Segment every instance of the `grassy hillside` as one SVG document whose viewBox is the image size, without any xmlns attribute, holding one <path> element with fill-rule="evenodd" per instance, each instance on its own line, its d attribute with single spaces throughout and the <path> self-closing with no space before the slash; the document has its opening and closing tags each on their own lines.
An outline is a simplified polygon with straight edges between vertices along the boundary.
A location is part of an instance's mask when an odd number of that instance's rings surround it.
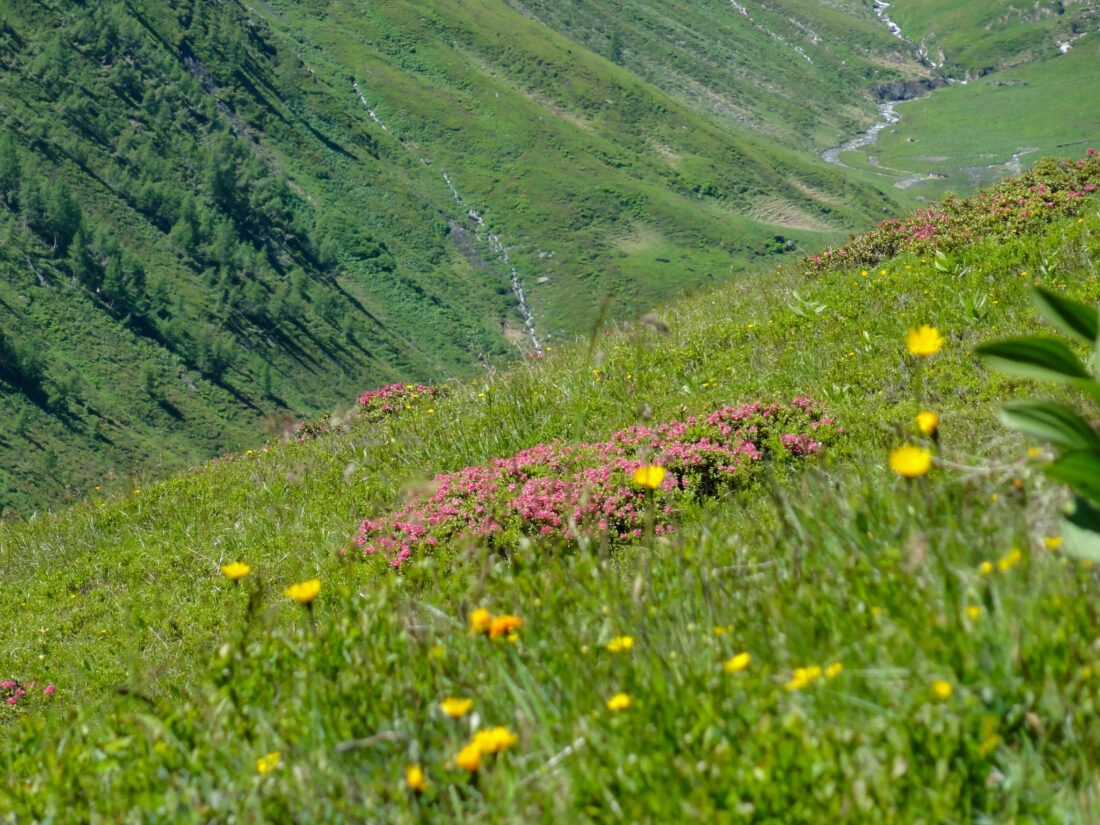
<svg viewBox="0 0 1100 825">
<path fill-rule="evenodd" d="M 987 0 L 896 0 L 889 6 L 889 13 L 911 40 L 918 43 L 935 64 L 954 78 L 973 79 L 1000 69 L 1048 60 L 1059 53 L 1062 47 L 1095 47 L 1095 40 L 1100 32 L 1100 9 L 1090 0 L 1041 0 L 1036 3 L 1016 5 Z"/>
<path fill-rule="evenodd" d="M 0 411 L 17 425 L 0 440 L 0 506 L 25 512 L 98 486 L 131 489 L 150 477 L 244 445 L 263 422 L 325 410 L 365 385 L 471 375 L 515 352 L 589 326 L 607 294 L 613 317 L 626 317 L 654 301 L 729 278 L 764 260 L 818 245 L 890 208 L 890 199 L 822 164 L 800 144 L 871 117 L 871 79 L 903 77 L 916 66 L 878 36 L 840 51 L 806 51 L 827 63 L 842 53 L 850 68 L 820 89 L 849 99 L 841 117 L 821 123 L 774 90 L 805 79 L 776 57 L 782 31 L 753 25 L 731 6 L 681 3 L 683 20 L 719 20 L 717 49 L 759 66 L 737 103 L 765 118 L 736 130 L 688 93 L 718 69 L 697 54 L 678 70 L 683 84 L 654 84 L 663 66 L 679 65 L 679 54 L 623 31 L 624 65 L 535 19 L 533 10 L 497 2 L 337 3 L 187 4 L 106 0 L 96 4 L 8 3 L 0 19 L 2 133 L 0 137 L 0 332 Z M 820 25 L 808 6 L 799 22 Z M 821 25 L 840 25 L 830 10 Z"/>
<path fill-rule="evenodd" d="M 594 330 L 589 337 L 474 381 L 387 389 L 264 450 L 261 445 L 130 495 L 103 496 L 0 531 L 5 592 L 0 628 L 12 699 L 6 707 L 0 798 L 12 821 L 143 820 L 626 821 L 735 820 L 781 822 L 1091 821 L 1100 801 L 1091 759 L 1097 747 L 1097 572 L 1058 553 L 1055 526 L 1064 495 L 1040 474 L 1045 454 L 1003 431 L 994 417 L 1001 401 L 1036 389 L 985 371 L 971 353 L 975 343 L 1041 327 L 1024 295 L 1032 283 L 1090 300 L 1100 283 L 1100 211 L 1089 193 L 1055 212 L 992 212 L 987 198 L 956 210 L 982 222 L 982 240 L 958 238 L 946 259 L 914 252 L 882 258 L 891 230 L 879 228 L 843 251 L 875 267 L 805 264 L 722 287 L 627 326 Z M 1091 155 L 1081 165 L 1048 163 L 994 194 L 1027 198 L 1041 185 L 1058 195 L 1100 183 L 1098 161 Z M 919 409 L 939 413 L 935 466 L 928 475 L 906 481 L 888 468 L 887 452 L 906 441 L 934 446 L 913 423 Z M 923 360 L 906 353 L 906 329 L 932 323 L 946 338 L 941 351 Z M 408 557 L 364 552 L 355 535 L 413 536 Z M 670 470 L 652 493 L 630 481 L 633 467 L 658 461 Z M 308 610 L 283 594 L 288 585 L 318 577 L 321 594 Z M 480 635 L 478 607 L 511 619 Z M 218 568 L 240 559 L 252 569 L 235 585 Z"/>
<path fill-rule="evenodd" d="M 884 185 L 893 187 L 899 199 L 936 200 L 948 192 L 964 194 L 1025 169 L 1043 157 L 1073 151 L 1100 142 L 1100 117 L 1094 108 L 1082 102 L 1100 95 L 1100 36 L 1091 41 L 1084 39 L 1064 55 L 1055 52 L 1044 60 L 1003 69 L 963 84 L 955 84 L 899 106 L 900 123 L 882 131 L 873 145 L 840 154 L 842 162 L 856 169 L 867 170 Z"/>
</svg>

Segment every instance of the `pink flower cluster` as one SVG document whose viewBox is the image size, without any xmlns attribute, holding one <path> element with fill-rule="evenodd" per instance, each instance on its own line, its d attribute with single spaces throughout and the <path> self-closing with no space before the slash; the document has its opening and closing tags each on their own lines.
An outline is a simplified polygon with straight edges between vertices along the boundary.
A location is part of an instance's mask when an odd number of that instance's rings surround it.
<svg viewBox="0 0 1100 825">
<path fill-rule="evenodd" d="M 408 385 L 397 383 L 363 393 L 357 400 L 358 404 L 367 409 L 372 410 L 376 409 L 385 412 L 395 411 L 403 408 L 407 404 L 423 395 L 430 396 L 436 394 L 436 388 L 423 385 Z"/>
<path fill-rule="evenodd" d="M 35 688 L 35 682 L 21 683 L 16 680 L 4 680 L 0 682 L 0 698 L 3 698 L 4 702 L 7 706 L 17 706 L 28 694 L 31 689 Z M 54 684 L 49 684 L 40 692 L 46 696 L 53 696 L 56 690 Z"/>
<path fill-rule="evenodd" d="M 394 567 L 442 542 L 469 537 L 485 537 L 493 547 L 502 547 L 522 535 L 537 535 L 571 544 L 583 536 L 602 536 L 613 542 L 641 538 L 650 510 L 648 492 L 632 484 L 632 472 L 646 464 L 662 465 L 668 472 L 655 494 L 654 529 L 658 535 L 673 531 L 670 519 L 677 498 L 702 499 L 751 484 L 763 459 L 812 455 L 843 431 L 818 403 L 800 397 L 787 405 L 754 403 L 720 409 L 706 416 L 649 426 L 632 426 L 613 434 L 608 441 L 571 446 L 556 442 L 535 446 L 511 456 L 434 477 L 432 491 L 416 497 L 399 510 L 379 517 L 364 519 L 352 539 L 366 555 L 381 554 Z"/>
<path fill-rule="evenodd" d="M 384 417 L 410 408 L 419 403 L 424 403 L 438 394 L 437 388 L 420 384 L 414 385 L 397 383 L 377 389 L 364 392 L 357 400 L 357 407 L 355 414 L 362 420 L 370 422 L 379 420 Z M 332 428 L 330 415 L 298 423 L 294 428 L 292 435 L 297 442 L 303 442 L 330 432 Z"/>
<path fill-rule="evenodd" d="M 1010 236 L 1062 217 L 1077 216 L 1085 207 L 1088 196 L 1095 192 L 1100 181 L 1100 156 L 1090 148 L 1085 159 L 1073 162 L 1048 158 L 1041 161 L 1029 172 L 1019 177 L 1002 180 L 992 188 L 965 199 L 949 196 L 936 206 L 914 212 L 909 219 L 892 219 L 879 222 L 874 230 L 855 236 L 842 248 L 827 250 L 804 261 L 803 265 L 812 272 L 823 273 L 861 267 L 872 267 L 902 253 L 925 254 L 957 248 L 973 240 Z"/>
</svg>

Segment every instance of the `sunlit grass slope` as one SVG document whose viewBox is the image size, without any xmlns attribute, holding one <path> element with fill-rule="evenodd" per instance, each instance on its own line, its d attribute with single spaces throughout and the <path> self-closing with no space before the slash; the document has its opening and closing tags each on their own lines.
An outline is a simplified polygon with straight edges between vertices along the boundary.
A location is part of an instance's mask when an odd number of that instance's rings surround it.
<svg viewBox="0 0 1100 825">
<path fill-rule="evenodd" d="M 1040 327 L 1024 295 L 1032 282 L 1091 300 L 1100 288 L 1100 212 L 1093 197 L 1068 216 L 958 247 L 949 261 L 904 254 L 870 268 L 811 274 L 785 267 L 720 289 L 477 380 L 397 393 L 402 402 L 318 421 L 285 444 L 262 445 L 131 494 L 90 499 L 60 513 L 3 527 L 2 676 L 27 692 L 5 709 L 0 802 L 10 821 L 270 821 L 671 822 L 1089 822 L 1100 804 L 1094 770 L 1100 696 L 1096 572 L 1057 553 L 1054 529 L 1061 500 L 1020 441 L 1001 430 L 994 417 L 1000 401 L 1035 389 L 986 373 L 970 352 L 982 340 Z M 681 421 L 745 403 L 789 402 L 798 396 L 822 403 L 841 428 L 820 452 L 793 460 L 762 458 L 751 481 L 683 495 L 659 488 L 653 502 L 670 505 L 671 534 L 607 541 L 578 521 L 579 540 L 549 541 L 533 531 L 454 539 L 412 555 L 396 570 L 350 541 L 360 524 L 432 495 L 428 480 L 546 444 L 599 444 L 629 425 Z M 922 407 L 939 414 L 938 459 L 930 473 L 907 482 L 887 467 L 889 449 L 921 439 L 913 419 Z M 946 338 L 939 352 L 920 360 L 906 352 L 906 330 L 933 324 Z M 523 620 L 496 634 L 475 633 L 480 609 Z M 291 584 L 318 578 L 321 592 L 308 609 L 283 593 Z M 252 569 L 235 585 L 218 568 L 239 559 Z"/>
<path fill-rule="evenodd" d="M 830 109 L 844 96 L 843 117 L 824 123 L 789 104 L 768 114 L 769 129 L 736 128 L 651 78 L 669 59 L 662 43 L 630 40 L 629 53 L 648 67 L 643 76 L 500 0 L 388 3 L 231 2 L 181 5 L 165 0 L 6 3 L 0 17 L 0 413 L 14 422 L 0 440 L 0 510 L 32 511 L 88 492 L 107 474 L 121 487 L 243 445 L 266 418 L 315 414 L 366 385 L 406 378 L 437 381 L 468 376 L 535 345 L 524 325 L 521 289 L 538 339 L 570 338 L 593 322 L 604 294 L 615 318 L 818 245 L 893 209 L 889 197 L 821 162 L 800 137 L 777 143 L 774 133 L 804 134 L 809 121 L 816 145 L 872 118 L 871 80 L 907 76 L 915 61 L 892 61 L 883 37 L 872 37 L 828 94 Z M 709 14 L 736 30 L 739 60 L 757 63 L 756 88 L 794 83 L 776 41 L 728 5 L 713 4 Z M 738 104 L 763 111 L 773 96 L 761 94 Z M 869 26 L 866 10 L 856 10 L 859 30 Z"/>
</svg>

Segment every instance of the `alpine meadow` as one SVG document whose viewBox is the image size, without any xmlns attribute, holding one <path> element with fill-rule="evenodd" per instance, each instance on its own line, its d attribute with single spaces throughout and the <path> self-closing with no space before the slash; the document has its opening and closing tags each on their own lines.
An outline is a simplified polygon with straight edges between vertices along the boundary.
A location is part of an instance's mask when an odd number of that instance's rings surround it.
<svg viewBox="0 0 1100 825">
<path fill-rule="evenodd" d="M 989 0 L 556 0 L 10 0 L 0 4 L 0 410 L 8 424 L 0 433 L 0 823 L 871 823 L 917 825 L 1089 825 L 1100 821 L 1100 108 L 1100 7 L 1090 0 L 1042 0 L 1020 7 Z"/>
</svg>

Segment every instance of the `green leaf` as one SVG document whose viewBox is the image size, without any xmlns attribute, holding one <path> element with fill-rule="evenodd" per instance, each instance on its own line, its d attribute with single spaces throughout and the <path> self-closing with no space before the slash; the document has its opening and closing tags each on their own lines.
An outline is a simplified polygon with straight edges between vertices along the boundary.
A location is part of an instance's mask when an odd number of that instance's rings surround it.
<svg viewBox="0 0 1100 825">
<path fill-rule="evenodd" d="M 1100 315 L 1095 307 L 1067 299 L 1042 287 L 1034 287 L 1030 296 L 1040 315 L 1060 330 L 1085 343 L 1092 345 L 1100 335 Z"/>
<path fill-rule="evenodd" d="M 1066 484 L 1091 503 L 1100 504 L 1100 452 L 1092 450 L 1077 450 L 1065 454 L 1060 458 L 1044 468 L 1044 473 L 1053 480 Z"/>
<path fill-rule="evenodd" d="M 1100 562 L 1100 512 L 1081 497 L 1076 497 L 1074 512 L 1064 517 L 1061 521 L 1064 552 L 1073 556 Z"/>
<path fill-rule="evenodd" d="M 1100 384 L 1093 380 L 1079 360 L 1065 343 L 1053 337 L 1032 336 L 987 343 L 977 347 L 974 352 L 990 366 L 1007 373 L 1024 377 L 1057 381 L 1073 385 L 1100 402 Z"/>
<path fill-rule="evenodd" d="M 1028 400 L 1006 403 L 1000 413 L 1001 421 L 1008 427 L 1025 433 L 1035 438 L 1055 444 L 1068 450 L 1100 450 L 1100 437 L 1086 421 L 1068 407 L 1058 404 Z"/>
</svg>

